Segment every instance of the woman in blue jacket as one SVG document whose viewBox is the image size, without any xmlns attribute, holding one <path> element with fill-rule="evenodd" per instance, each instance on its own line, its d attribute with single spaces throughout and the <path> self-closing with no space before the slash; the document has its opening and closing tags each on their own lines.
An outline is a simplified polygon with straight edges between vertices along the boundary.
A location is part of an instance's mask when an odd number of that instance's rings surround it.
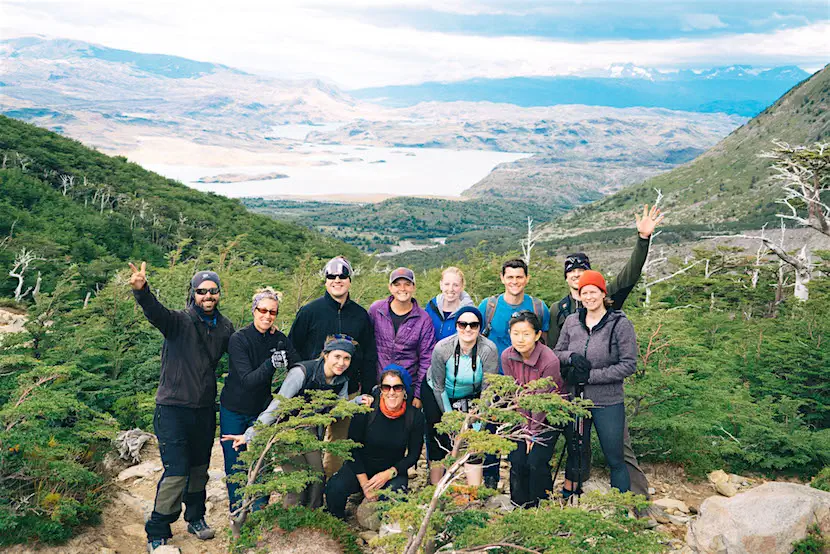
<svg viewBox="0 0 830 554">
<path fill-rule="evenodd" d="M 440 284 L 441 293 L 429 301 L 426 310 L 432 320 L 436 342 L 456 334 L 456 322 L 459 310 L 466 306 L 473 306 L 474 304 L 469 294 L 464 291 L 465 283 L 464 273 L 458 268 L 452 266 L 447 268 L 442 272 Z"/>
</svg>

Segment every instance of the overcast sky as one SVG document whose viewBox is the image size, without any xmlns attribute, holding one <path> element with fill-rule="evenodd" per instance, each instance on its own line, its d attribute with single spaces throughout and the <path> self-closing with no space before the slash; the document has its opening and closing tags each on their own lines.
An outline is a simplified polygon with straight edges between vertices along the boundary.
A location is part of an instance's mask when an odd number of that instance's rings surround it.
<svg viewBox="0 0 830 554">
<path fill-rule="evenodd" d="M 661 69 L 700 68 L 736 64 L 762 66 L 798 65 L 812 72 L 830 62 L 830 0 L 613 1 L 447 0 L 316 0 L 137 0 L 0 0 L 0 38 L 10 38 L 32 34 L 77 39 L 115 48 L 176 55 L 198 60 L 221 63 L 254 72 L 281 77 L 319 77 L 346 88 L 490 77 L 578 74 L 623 62 Z"/>
</svg>

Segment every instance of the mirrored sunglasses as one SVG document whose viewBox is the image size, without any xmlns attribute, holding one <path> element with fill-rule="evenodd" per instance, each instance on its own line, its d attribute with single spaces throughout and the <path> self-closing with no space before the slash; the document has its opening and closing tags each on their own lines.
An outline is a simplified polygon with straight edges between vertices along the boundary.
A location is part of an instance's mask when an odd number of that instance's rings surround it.
<svg viewBox="0 0 830 554">
<path fill-rule="evenodd" d="M 197 288 L 195 289 L 195 293 L 201 295 L 205 295 L 209 293 L 213 295 L 215 295 L 219 294 L 220 290 L 221 289 L 217 287 L 213 287 L 211 288 Z"/>
</svg>

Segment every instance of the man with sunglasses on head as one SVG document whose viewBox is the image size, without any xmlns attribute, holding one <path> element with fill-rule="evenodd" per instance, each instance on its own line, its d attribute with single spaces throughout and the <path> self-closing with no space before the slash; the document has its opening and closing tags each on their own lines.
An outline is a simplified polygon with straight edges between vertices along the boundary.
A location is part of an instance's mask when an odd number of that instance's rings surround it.
<svg viewBox="0 0 830 554">
<path fill-rule="evenodd" d="M 608 283 L 606 296 L 611 302 L 610 309 L 621 310 L 625 301 L 639 280 L 647 258 L 651 238 L 657 225 L 663 220 L 664 216 L 656 206 L 644 205 L 642 216 L 635 215 L 638 239 L 629 261 L 612 282 Z M 565 260 L 564 269 L 564 277 L 570 293 L 549 309 L 554 316 L 548 335 L 548 345 L 555 350 L 561 330 L 567 317 L 582 308 L 578 285 L 579 279 L 585 271 L 591 270 L 590 260 L 586 254 L 580 252 L 568 255 Z M 628 469 L 632 492 L 648 497 L 648 480 L 639 465 L 631 444 L 627 423 L 624 429 L 624 459 Z M 591 456 L 590 435 L 583 438 L 583 458 L 581 481 L 588 480 L 591 468 Z M 573 489 L 571 482 L 580 480 L 577 475 L 567 474 L 566 489 Z M 574 432 L 570 426 L 565 434 Z"/>
<path fill-rule="evenodd" d="M 301 360 L 316 359 L 321 354 L 328 336 L 342 335 L 357 342 L 357 348 L 346 374 L 349 379 L 349 397 L 354 398 L 361 389 L 364 394 L 370 394 L 376 383 L 377 354 L 373 327 L 366 310 L 350 298 L 349 292 L 352 284 L 353 270 L 348 260 L 341 255 L 329 260 L 323 270 L 325 281 L 325 294 L 301 307 L 297 314 L 288 336 Z M 326 440 L 344 439 L 348 436 L 349 418 L 333 423 L 326 431 Z M 342 466 L 343 460 L 326 452 L 323 461 L 326 476 L 330 477 Z"/>
<path fill-rule="evenodd" d="M 164 470 L 157 488 L 153 511 L 145 526 L 148 539 L 147 548 L 149 552 L 166 544 L 172 533 L 170 525 L 178 519 L 184 501 L 187 530 L 202 540 L 213 539 L 215 532 L 205 522 L 205 487 L 209 479 L 208 470 L 215 433 L 216 368 L 221 358 L 227 351 L 229 340 L 234 331 L 233 324 L 218 311 L 221 283 L 218 275 L 211 271 L 198 271 L 191 280 L 185 310 L 169 310 L 152 293 L 146 280 L 146 262 L 141 262 L 140 269 L 131 263 L 130 284 L 135 298 L 149 322 L 161 332 L 164 338 L 161 354 L 161 369 L 154 416 L 154 430 L 158 440 Z"/>
</svg>

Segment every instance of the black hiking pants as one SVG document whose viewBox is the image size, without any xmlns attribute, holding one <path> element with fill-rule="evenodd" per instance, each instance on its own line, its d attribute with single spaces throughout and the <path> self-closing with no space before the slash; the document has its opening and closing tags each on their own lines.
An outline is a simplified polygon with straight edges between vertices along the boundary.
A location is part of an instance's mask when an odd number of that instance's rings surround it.
<svg viewBox="0 0 830 554">
<path fill-rule="evenodd" d="M 154 414 L 154 428 L 158 441 L 164 471 L 158 484 L 153 511 L 145 526 L 148 540 L 172 537 L 171 526 L 181 515 L 183 501 L 185 506 L 184 519 L 188 522 L 198 521 L 205 516 L 206 486 L 209 478 L 208 470 L 215 433 L 216 419 L 214 408 L 190 408 L 175 406 L 157 405 Z"/>
</svg>

